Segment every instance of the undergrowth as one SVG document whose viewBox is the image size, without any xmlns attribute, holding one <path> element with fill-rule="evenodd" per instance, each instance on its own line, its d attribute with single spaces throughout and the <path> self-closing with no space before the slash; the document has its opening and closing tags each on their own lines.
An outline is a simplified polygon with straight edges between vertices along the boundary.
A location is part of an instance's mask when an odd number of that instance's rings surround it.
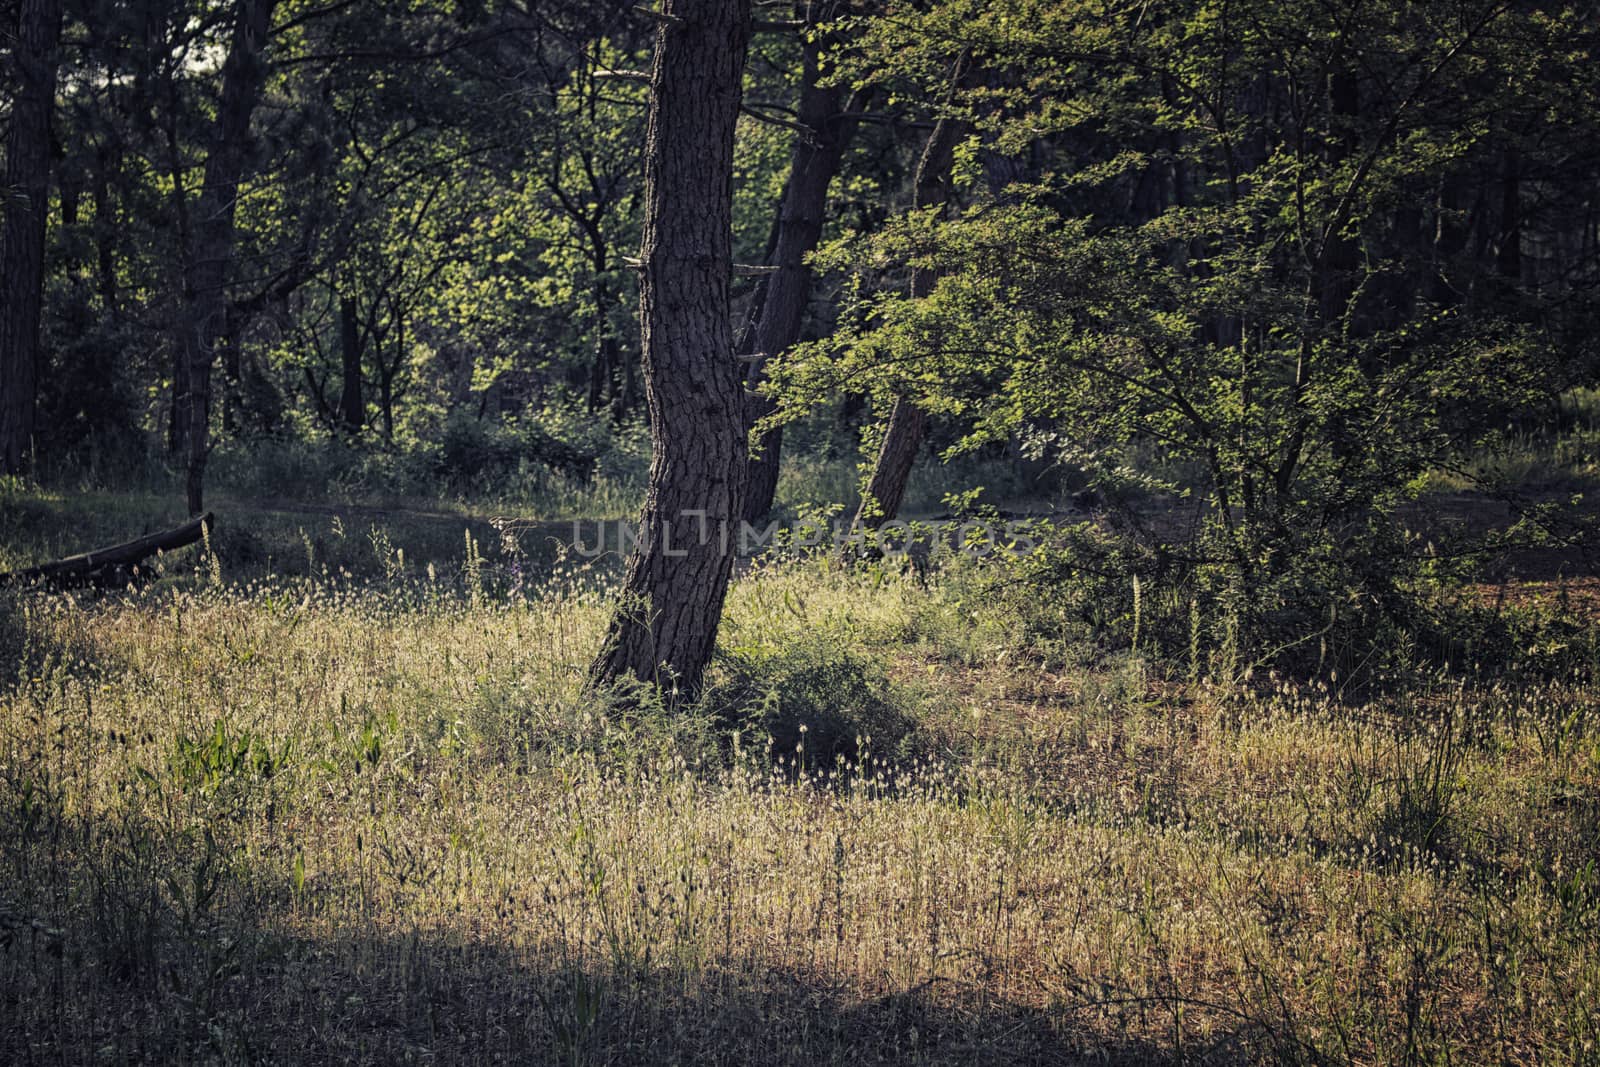
<svg viewBox="0 0 1600 1067">
<path fill-rule="evenodd" d="M 1541 631 L 1565 649 L 1521 656 L 1520 671 L 1475 671 L 1418 653 L 1383 686 L 1352 687 L 1342 675 L 1222 675 L 1210 630 L 1174 656 L 1117 614 L 1101 623 L 1122 638 L 1094 643 L 1037 621 L 1062 615 L 1049 601 L 1025 616 L 993 567 L 929 569 L 806 559 L 757 567 L 737 580 L 705 702 L 673 715 L 637 692 L 610 700 L 585 691 L 584 671 L 607 618 L 606 584 L 579 568 L 512 584 L 487 550 L 432 575 L 394 543 L 368 539 L 365 570 L 237 577 L 229 559 L 173 560 L 154 586 L 114 592 L 5 593 L 0 691 L 0 1058 L 10 1062 L 1066 1063 L 1597 1063 L 1600 1051 L 1600 703 L 1584 637 L 1522 615 L 1517 642 Z"/>
</svg>

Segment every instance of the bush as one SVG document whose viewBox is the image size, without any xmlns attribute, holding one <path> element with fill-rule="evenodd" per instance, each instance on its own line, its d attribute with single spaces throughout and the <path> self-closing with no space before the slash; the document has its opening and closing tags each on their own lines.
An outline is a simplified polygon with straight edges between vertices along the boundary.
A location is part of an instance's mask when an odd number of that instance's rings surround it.
<svg viewBox="0 0 1600 1067">
<path fill-rule="evenodd" d="M 586 482 L 594 473 L 596 462 L 608 443 L 592 434 L 566 440 L 538 421 L 504 423 L 486 422 L 462 416 L 450 419 L 445 426 L 432 471 L 455 490 L 486 492 L 505 485 L 533 464 L 577 480 Z"/>
<path fill-rule="evenodd" d="M 785 760 L 798 755 L 806 767 L 826 767 L 841 759 L 850 762 L 859 759 L 865 742 L 878 754 L 899 754 L 916 726 L 902 709 L 893 685 L 879 661 L 834 634 L 806 632 L 783 644 L 738 649 L 722 655 L 725 677 L 708 692 L 704 702 L 723 722 L 769 737 L 774 755 Z"/>
<path fill-rule="evenodd" d="M 987 617 L 1017 620 L 1024 641 L 1039 653 L 1076 645 L 1104 652 L 1131 651 L 1165 667 L 1169 675 L 1241 681 L 1259 669 L 1301 678 L 1335 675 L 1346 685 L 1389 685 L 1417 672 L 1445 665 L 1480 675 L 1517 672 L 1545 678 L 1594 668 L 1597 627 L 1561 605 L 1546 609 L 1525 605 L 1490 606 L 1461 588 L 1472 576 L 1467 562 L 1432 560 L 1398 524 L 1375 515 L 1357 530 L 1295 540 L 1295 549 L 1244 586 L 1232 565 L 1215 561 L 1216 545 L 1199 539 L 1189 545 L 1151 544 L 1129 531 L 1090 523 L 1036 532 L 1041 547 L 1024 555 L 996 560 L 963 576 L 965 600 L 983 605 Z"/>
<path fill-rule="evenodd" d="M 337 437 L 289 438 L 267 437 L 220 441 L 211 465 L 214 484 L 246 495 L 292 499 L 451 498 L 535 503 L 572 496 L 576 490 L 642 484 L 649 447 L 637 426 L 614 426 L 606 419 L 592 419 L 573 405 L 550 405 L 519 420 L 478 419 L 461 412 L 446 419 L 432 438 L 400 440 L 392 447 L 365 440 L 345 440 Z"/>
</svg>

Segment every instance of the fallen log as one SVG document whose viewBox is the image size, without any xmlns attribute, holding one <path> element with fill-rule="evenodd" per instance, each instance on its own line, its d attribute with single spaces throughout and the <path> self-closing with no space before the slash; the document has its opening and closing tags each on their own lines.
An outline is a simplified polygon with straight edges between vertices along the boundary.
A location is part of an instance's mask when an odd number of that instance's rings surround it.
<svg viewBox="0 0 1600 1067">
<path fill-rule="evenodd" d="M 63 585 L 102 585 L 117 584 L 138 576 L 140 564 L 153 555 L 182 548 L 201 540 L 214 526 L 214 516 L 208 513 L 173 528 L 120 544 L 68 557 L 10 573 L 0 573 L 0 586 L 36 582 Z"/>
</svg>

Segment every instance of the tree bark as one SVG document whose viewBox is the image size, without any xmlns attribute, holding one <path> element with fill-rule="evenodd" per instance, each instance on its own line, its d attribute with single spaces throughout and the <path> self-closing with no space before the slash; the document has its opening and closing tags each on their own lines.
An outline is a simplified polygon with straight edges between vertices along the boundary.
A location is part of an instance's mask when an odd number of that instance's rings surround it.
<svg viewBox="0 0 1600 1067">
<path fill-rule="evenodd" d="M 828 192 L 863 107 L 859 101 L 841 112 L 842 88 L 818 86 L 821 43 L 812 39 L 804 46 L 803 75 L 797 120 L 811 135 L 801 134 L 795 144 L 780 209 L 775 243 L 767 262 L 779 270 L 768 278 L 747 354 L 763 357 L 749 367 L 747 385 L 754 391 L 765 379 L 765 362 L 798 342 L 813 277 L 803 258 L 816 248 L 822 232 Z M 762 435 L 749 462 L 749 479 L 743 518 L 753 522 L 765 516 L 772 508 L 778 479 L 782 442 L 781 426 Z M 774 400 L 758 393 L 746 405 L 747 431 L 775 410 Z M 830 20 L 839 4 L 830 4 L 818 21 Z"/>
<path fill-rule="evenodd" d="M 342 378 L 339 405 L 339 417 L 342 428 L 349 433 L 358 434 L 364 426 L 365 404 L 362 388 L 362 374 L 363 352 L 362 337 L 355 299 L 350 293 L 341 292 L 338 298 L 340 322 L 340 342 Z"/>
<path fill-rule="evenodd" d="M 189 219 L 185 241 L 186 260 L 174 389 L 174 442 L 184 462 L 186 498 L 191 514 L 202 511 L 204 470 L 211 446 L 209 430 L 212 374 L 218 341 L 226 322 L 226 288 L 235 246 L 234 221 L 239 187 L 251 157 L 250 124 L 267 76 L 263 53 L 275 0 L 239 0 L 232 40 L 223 66 L 221 95 L 212 127 L 202 186 L 192 217 L 186 210 L 181 214 Z"/>
<path fill-rule="evenodd" d="M 3 228 L 0 232 L 0 419 L 0 473 L 18 473 L 23 469 L 32 447 L 39 360 L 39 340 L 50 161 L 50 120 L 54 102 L 62 11 L 60 0 L 22 0 L 19 7 L 14 56 L 18 88 L 11 110 L 1 191 L 18 198 L 5 203 Z"/>
<path fill-rule="evenodd" d="M 629 564 L 621 602 L 591 673 L 595 683 L 608 684 L 631 677 L 669 691 L 669 699 L 696 696 L 711 655 L 730 576 L 746 481 L 743 382 L 734 357 L 729 298 L 732 263 L 731 235 L 733 147 L 750 26 L 750 0 L 668 0 L 656 33 L 646 143 L 642 289 L 640 311 L 647 408 L 653 433 L 652 463 L 637 547 Z"/>
<path fill-rule="evenodd" d="M 620 419 L 625 413 L 620 374 L 621 350 L 610 324 L 609 309 L 614 296 L 606 275 L 609 266 L 604 247 L 597 245 L 592 254 L 594 277 L 591 286 L 591 299 L 596 312 L 594 350 L 594 365 L 592 371 L 590 411 L 596 414 L 609 398 L 613 419 Z"/>
<path fill-rule="evenodd" d="M 115 210 L 112 203 L 108 172 L 111 166 L 110 151 L 104 147 L 96 151 L 92 193 L 94 216 L 93 232 L 96 249 L 96 267 L 99 293 L 105 311 L 108 315 L 116 308 L 118 292 L 116 272 L 115 244 L 116 236 Z"/>
<path fill-rule="evenodd" d="M 137 574 L 138 565 L 151 556 L 161 552 L 170 552 L 194 543 L 209 535 L 214 526 L 213 516 L 207 514 L 188 521 L 175 528 L 149 535 L 121 544 L 68 557 L 11 573 L 0 573 L 0 586 L 23 584 L 36 581 L 62 585 L 109 584 L 126 581 Z"/>
<path fill-rule="evenodd" d="M 927 415 L 914 401 L 901 396 L 895 400 L 875 464 L 853 522 L 855 529 L 875 529 L 895 518 L 901 505 L 914 460 L 927 429 Z M 954 147 L 966 133 L 966 123 L 946 117 L 939 120 L 929 135 L 915 172 L 913 206 L 919 208 L 943 205 L 947 198 L 947 185 Z M 910 296 L 915 300 L 932 294 L 937 278 L 930 269 L 913 268 L 910 281 Z"/>
<path fill-rule="evenodd" d="M 895 518 L 898 513 L 916 456 L 926 432 L 927 413 L 911 400 L 901 397 L 895 400 L 868 486 L 856 513 L 854 524 L 857 528 L 874 529 Z"/>
</svg>

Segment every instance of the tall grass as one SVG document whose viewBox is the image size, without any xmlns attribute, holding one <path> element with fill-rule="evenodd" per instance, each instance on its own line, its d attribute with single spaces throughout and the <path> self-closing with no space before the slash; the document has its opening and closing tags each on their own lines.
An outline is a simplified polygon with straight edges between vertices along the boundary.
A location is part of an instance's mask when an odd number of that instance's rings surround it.
<svg viewBox="0 0 1600 1067">
<path fill-rule="evenodd" d="M 1594 1063 L 1600 1055 L 1600 724 L 1590 678 L 1566 678 L 1519 690 L 1438 679 L 1375 705 L 1349 706 L 1332 687 L 1282 685 L 1246 691 L 1167 685 L 1134 658 L 1049 668 L 958 581 L 805 562 L 758 569 L 737 584 L 707 707 L 681 716 L 584 692 L 581 677 L 605 622 L 605 598 L 580 576 L 494 592 L 478 573 L 230 579 L 227 559 L 149 589 L 110 596 L 9 594 L 1 642 L 14 670 L 0 700 L 0 1058 L 14 1062 L 1013 1062 Z"/>
</svg>

